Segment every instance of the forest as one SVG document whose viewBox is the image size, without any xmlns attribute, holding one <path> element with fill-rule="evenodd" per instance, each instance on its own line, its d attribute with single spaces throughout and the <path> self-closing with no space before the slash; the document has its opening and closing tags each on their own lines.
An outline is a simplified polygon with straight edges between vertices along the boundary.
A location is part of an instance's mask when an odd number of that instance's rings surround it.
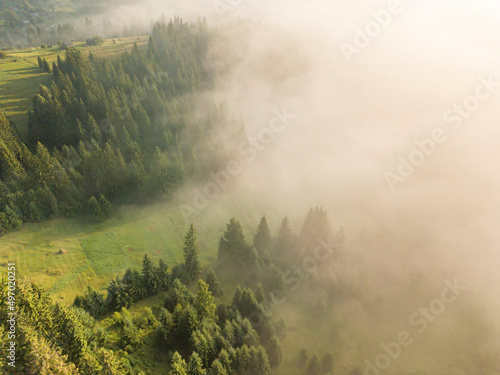
<svg viewBox="0 0 500 375">
<path fill-rule="evenodd" d="M 210 170 L 214 170 L 225 157 L 223 147 L 213 141 L 212 132 L 215 125 L 219 130 L 231 122 L 223 107 L 212 105 L 203 115 L 197 112 L 196 92 L 210 86 L 210 72 L 204 72 L 201 67 L 210 37 L 207 26 L 202 22 L 192 28 L 177 18 L 167 23 L 157 23 L 149 40 L 146 54 L 141 53 L 137 47 L 112 61 L 82 55 L 78 50 L 72 49 L 52 64 L 39 60 L 40 68 L 51 72 L 55 79 L 50 87 L 41 86 L 33 99 L 33 109 L 30 113 L 27 140 L 20 139 L 15 127 L 4 115 L 0 116 L 0 234 L 16 229 L 24 222 L 35 222 L 59 216 L 88 215 L 98 221 L 104 220 L 111 214 L 114 203 L 141 202 L 167 198 L 188 179 L 204 178 Z"/>
<path fill-rule="evenodd" d="M 147 374 L 142 361 L 133 355 L 146 345 L 154 346 L 170 362 L 168 374 L 241 374 L 270 375 L 281 363 L 284 355 L 281 343 L 287 336 L 286 322 L 272 311 L 276 298 L 284 298 L 295 290 L 294 286 L 289 286 L 282 273 L 291 263 L 315 252 L 314 245 L 319 237 L 332 242 L 330 262 L 339 258 L 343 239 L 342 232 L 337 233 L 333 241 L 326 213 L 321 208 L 310 209 L 299 235 L 292 233 L 287 217 L 283 219 L 276 237 L 272 236 L 265 216 L 260 220 L 257 231 L 251 244 L 246 241 L 240 221 L 230 218 L 219 242 L 217 269 L 199 267 L 197 231 L 192 223 L 185 236 L 183 252 L 184 262 L 170 268 L 161 258 L 157 266 L 145 253 L 141 269 L 130 269 L 110 282 L 104 294 L 90 287 L 85 294 L 76 296 L 72 306 L 65 306 L 51 298 L 49 294 L 35 284 L 19 283 L 16 296 L 16 346 L 15 367 L 9 367 L 9 360 L 0 362 L 6 374 Z M 303 374 L 312 375 L 332 374 L 336 360 L 330 352 L 309 355 L 304 347 L 295 359 Z M 1 318 L 7 324 L 0 326 L 3 337 L 9 330 L 9 312 L 8 284 L 4 279 L 2 283 Z M 134 315 L 128 310 L 133 304 L 161 293 L 166 293 L 163 303 L 145 308 Z M 226 303 L 216 303 L 216 299 L 225 293 L 218 274 L 239 284 Z M 105 330 L 98 321 L 104 316 L 112 316 L 113 325 Z M 318 309 L 325 309 L 334 299 L 326 299 Z M 328 257 L 322 259 L 322 269 L 328 266 Z M 300 273 L 294 273 L 294 278 L 298 280 Z"/>
<path fill-rule="evenodd" d="M 168 22 L 159 21 L 154 26 L 145 52 L 136 46 L 115 59 L 97 58 L 90 53 L 86 56 L 76 49 L 69 49 L 52 64 L 38 56 L 38 68 L 53 76 L 51 87 L 41 86 L 34 97 L 25 140 L 17 132 L 15 123 L 0 114 L 0 234 L 7 234 L 28 223 L 57 218 L 83 217 L 98 224 L 110 218 L 116 206 L 167 200 L 187 181 L 202 180 L 231 156 L 212 132 L 232 126 L 235 141 L 244 139 L 241 124 L 230 119 L 223 105 L 210 105 L 204 113 L 200 111 L 200 93 L 211 88 L 214 71 L 203 70 L 203 64 L 212 36 L 205 20 L 191 26 L 177 17 Z M 281 364 L 283 353 L 280 340 L 286 339 L 286 321 L 273 316 L 273 302 L 288 292 L 283 271 L 306 255 L 306 247 L 312 255 L 316 238 L 329 239 L 331 234 L 326 212 L 318 208 L 309 212 L 299 236 L 294 235 L 285 217 L 276 238 L 272 238 L 266 217 L 262 217 L 252 244 L 247 243 L 240 221 L 231 218 L 219 243 L 216 268 L 200 268 L 196 231 L 192 223 L 184 239 L 184 264 L 168 265 L 161 259 L 157 265 L 144 253 L 141 269 L 130 269 L 113 279 L 102 293 L 89 286 L 85 294 L 76 296 L 72 306 L 64 306 L 35 284 L 19 282 L 16 298 L 17 318 L 17 353 L 14 369 L 2 359 L 2 369 L 8 374 L 146 374 L 141 361 L 128 356 L 141 350 L 146 336 L 154 337 L 146 344 L 160 349 L 169 364 L 169 374 L 270 374 Z M 298 360 L 305 374 L 328 374 L 333 370 L 334 360 L 330 353 L 314 354 L 310 359 L 305 349 Z M 133 315 L 128 310 L 132 305 L 165 292 L 164 302 Z M 224 293 L 217 272 L 238 285 L 227 304 L 214 301 Z M 4 281 L 2 289 L 2 337 L 8 330 L 8 284 Z M 112 317 L 114 324 L 105 330 L 98 321 L 104 317 Z M 110 329 L 117 338 L 110 341 Z M 288 279 L 295 283 L 298 274 Z"/>
</svg>

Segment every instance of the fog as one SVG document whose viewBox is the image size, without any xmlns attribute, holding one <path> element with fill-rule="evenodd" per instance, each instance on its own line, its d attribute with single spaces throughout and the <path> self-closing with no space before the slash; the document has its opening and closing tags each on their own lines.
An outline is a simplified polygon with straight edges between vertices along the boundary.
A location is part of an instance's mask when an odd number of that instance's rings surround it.
<svg viewBox="0 0 500 375">
<path fill-rule="evenodd" d="M 499 237 L 500 173 L 499 123 L 500 105 L 500 55 L 495 48 L 500 44 L 500 6 L 492 1 L 467 2 L 463 1 L 402 1 L 383 27 L 373 26 L 374 12 L 387 10 L 392 2 L 374 1 L 241 1 L 227 7 L 222 18 L 209 3 L 185 2 L 173 8 L 164 7 L 166 17 L 177 14 L 189 20 L 203 15 L 218 29 L 206 67 L 225 71 L 214 84 L 215 101 L 226 102 L 231 111 L 243 118 L 248 137 L 265 137 L 276 112 L 285 110 L 291 115 L 283 130 L 273 131 L 272 140 L 260 143 L 253 159 L 232 144 L 242 168 L 207 206 L 197 210 L 197 215 L 208 219 L 219 207 L 256 227 L 259 215 L 268 214 L 275 233 L 282 217 L 288 215 L 297 232 L 310 206 L 321 206 L 327 210 L 334 229 L 344 228 L 347 242 L 341 251 L 352 267 L 345 278 L 356 287 L 360 295 L 336 308 L 342 320 L 337 338 L 317 337 L 321 345 L 335 347 L 339 372 L 347 374 L 358 365 L 365 374 L 500 374 L 498 334 Z M 447 280 L 467 287 L 420 335 L 408 321 L 411 315 L 441 296 Z M 384 352 L 379 343 L 394 342 L 401 331 L 409 331 L 414 341 L 384 369 L 367 371 L 365 359 L 374 362 L 377 355 Z M 357 29 L 365 30 L 370 21 L 375 30 L 366 48 L 355 44 Z M 153 6 L 149 3 L 139 9 L 124 7 L 123 11 L 147 18 Z M 178 198 L 180 203 L 192 205 L 193 189 L 188 187 Z M 282 313 L 293 318 L 293 302 L 279 307 Z M 346 43 L 358 52 L 345 54 Z M 338 266 L 330 273 L 342 273 Z M 325 326 L 334 320 L 327 316 Z"/>
</svg>

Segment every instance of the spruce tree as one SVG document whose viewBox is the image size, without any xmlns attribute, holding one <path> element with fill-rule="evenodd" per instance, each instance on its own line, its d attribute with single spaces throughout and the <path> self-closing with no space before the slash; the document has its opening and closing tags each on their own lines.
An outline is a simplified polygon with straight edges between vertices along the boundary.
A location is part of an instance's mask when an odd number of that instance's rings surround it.
<svg viewBox="0 0 500 375">
<path fill-rule="evenodd" d="M 227 369 L 226 369 L 218 359 L 215 359 L 210 368 L 209 375 L 228 375 Z"/>
<path fill-rule="evenodd" d="M 188 375 L 187 369 L 187 365 L 185 361 L 177 351 L 176 351 L 173 356 L 172 358 L 170 370 L 169 374 L 172 375 Z"/>
<path fill-rule="evenodd" d="M 321 359 L 321 368 L 323 373 L 331 373 L 332 369 L 333 371 L 334 363 L 333 357 L 331 354 L 327 353 L 323 355 Z"/>
<path fill-rule="evenodd" d="M 320 361 L 318 356 L 315 352 L 310 359 L 307 366 L 307 375 L 321 375 L 321 366 Z"/>
<path fill-rule="evenodd" d="M 199 321 L 208 320 L 213 320 L 215 317 L 215 312 L 216 306 L 214 302 L 214 298 L 210 292 L 208 288 L 208 284 L 200 279 L 198 283 L 197 293 L 194 305 L 196 309 Z"/>
<path fill-rule="evenodd" d="M 318 243 L 318 239 L 323 239 L 321 240 L 326 241 L 331 232 L 330 224 L 328 218 L 326 211 L 319 207 L 310 210 L 307 215 L 304 221 L 300 234 L 300 236 L 304 246 L 309 250 L 314 249 Z"/>
<path fill-rule="evenodd" d="M 190 358 L 190 360 L 188 366 L 188 372 L 187 370 L 188 375 L 206 375 L 206 371 L 203 367 L 202 365 L 202 361 L 199 355 L 195 352 L 193 352 Z"/>
<path fill-rule="evenodd" d="M 246 243 L 241 223 L 232 217 L 226 227 L 226 230 L 220 240 L 218 250 L 218 259 L 229 265 L 235 265 L 242 266 L 243 264 L 250 265 L 252 259 L 250 246 Z"/>
<path fill-rule="evenodd" d="M 46 59 L 43 59 L 43 68 L 44 72 L 49 73 L 51 73 L 51 67 L 49 63 L 48 63 Z"/>
<path fill-rule="evenodd" d="M 272 248 L 272 239 L 270 230 L 267 221 L 266 216 L 263 216 L 259 224 L 256 234 L 254 238 L 254 245 L 258 252 L 259 256 L 265 259 L 269 259 L 269 253 Z"/>
<path fill-rule="evenodd" d="M 80 373 L 74 364 L 68 361 L 67 356 L 61 354 L 60 350 L 41 336 L 39 338 L 37 334 L 33 334 L 28 338 L 29 348 L 25 354 L 25 359 L 26 363 L 23 371 L 27 374 L 52 375 L 78 375 Z"/>
<path fill-rule="evenodd" d="M 110 202 L 105 198 L 103 194 L 101 194 L 99 198 L 98 203 L 100 208 L 101 214 L 103 220 L 107 219 L 111 216 L 112 212 L 112 206 Z"/>
<path fill-rule="evenodd" d="M 193 224 L 191 224 L 188 232 L 185 237 L 184 244 L 184 267 L 185 277 L 187 281 L 191 281 L 195 280 L 198 276 L 200 272 L 200 267 L 198 257 L 198 251 L 196 231 Z"/>
<path fill-rule="evenodd" d="M 142 265 L 141 280 L 142 278 L 142 285 L 145 295 L 153 295 L 157 293 L 159 288 L 159 284 L 157 276 L 156 270 L 152 261 L 147 254 L 144 254 Z"/>
<path fill-rule="evenodd" d="M 87 212 L 98 222 L 102 222 L 104 219 L 103 214 L 102 216 L 101 208 L 95 196 L 91 196 L 88 201 L 87 204 Z"/>
<path fill-rule="evenodd" d="M 213 269 L 209 269 L 206 275 L 205 280 L 206 282 L 209 286 L 209 291 L 215 296 L 222 294 L 221 286 L 216 274 L 214 270 Z"/>
<path fill-rule="evenodd" d="M 283 353 L 280 341 L 277 336 L 273 336 L 270 340 L 268 345 L 268 349 L 267 351 L 269 359 L 269 362 L 272 367 L 276 367 L 281 363 L 283 355 Z"/>
</svg>

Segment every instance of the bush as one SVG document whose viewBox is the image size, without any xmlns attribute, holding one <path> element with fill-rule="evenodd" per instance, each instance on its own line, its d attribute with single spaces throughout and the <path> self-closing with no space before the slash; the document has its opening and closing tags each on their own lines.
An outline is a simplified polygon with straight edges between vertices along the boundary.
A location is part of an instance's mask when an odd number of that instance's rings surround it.
<svg viewBox="0 0 500 375">
<path fill-rule="evenodd" d="M 121 343 L 123 347 L 126 351 L 130 352 L 140 347 L 143 343 L 142 332 L 133 324 L 129 321 L 125 321 L 123 328 L 122 326 L 121 339 Z"/>
<path fill-rule="evenodd" d="M 101 44 L 104 43 L 104 40 L 102 36 L 97 35 L 96 37 L 90 38 L 86 40 L 86 44 L 90 46 L 96 46 Z"/>
</svg>

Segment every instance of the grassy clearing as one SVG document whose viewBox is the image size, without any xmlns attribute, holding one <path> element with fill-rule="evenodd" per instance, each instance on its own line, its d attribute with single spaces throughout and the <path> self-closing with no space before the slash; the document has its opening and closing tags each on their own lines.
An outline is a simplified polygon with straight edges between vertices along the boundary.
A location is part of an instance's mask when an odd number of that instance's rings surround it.
<svg viewBox="0 0 500 375">
<path fill-rule="evenodd" d="M 35 224 L 24 225 L 20 230 L 0 238 L 0 262 L 5 265 L 8 261 L 16 263 L 19 278 L 39 284 L 50 291 L 52 295 L 66 303 L 71 303 L 76 295 L 83 292 L 88 284 L 98 289 L 105 287 L 110 279 L 130 268 L 140 269 L 143 255 L 147 253 L 156 263 L 161 257 L 170 266 L 182 262 L 183 237 L 189 227 L 175 205 L 157 205 L 153 207 L 136 208 L 132 207 L 122 208 L 114 218 L 103 224 L 96 224 L 74 219 L 58 219 Z M 200 261 L 204 267 L 216 260 L 216 251 L 220 234 L 208 228 L 206 223 L 200 223 L 199 237 Z M 57 254 L 61 248 L 66 250 L 67 254 Z"/>
<path fill-rule="evenodd" d="M 36 92 L 40 85 L 49 85 L 52 79 L 50 74 L 42 72 L 39 68 L 29 61 L 13 58 L 9 58 L 0 62 L 0 110 L 5 111 L 10 118 L 18 125 L 19 131 L 24 135 L 26 131 L 26 127 L 28 119 L 28 112 L 32 107 L 32 97 Z"/>
<path fill-rule="evenodd" d="M 50 63 L 56 61 L 58 55 L 64 56 L 64 52 L 58 46 L 48 48 L 35 48 L 20 50 L 9 51 L 8 58 L 0 62 L 0 110 L 5 111 L 16 124 L 22 136 L 24 136 L 27 130 L 28 112 L 32 107 L 32 98 L 36 93 L 40 85 L 50 85 L 52 79 L 52 75 L 44 72 L 39 69 L 37 60 L 39 56 L 46 59 Z M 74 46 L 87 56 L 90 51 L 97 57 L 112 58 L 133 47 L 134 43 L 138 43 L 139 47 L 144 48 L 149 40 L 147 36 L 116 39 L 114 44 L 112 39 L 105 41 L 102 45 L 89 47 L 85 46 L 86 42 L 75 42 Z"/>
</svg>

